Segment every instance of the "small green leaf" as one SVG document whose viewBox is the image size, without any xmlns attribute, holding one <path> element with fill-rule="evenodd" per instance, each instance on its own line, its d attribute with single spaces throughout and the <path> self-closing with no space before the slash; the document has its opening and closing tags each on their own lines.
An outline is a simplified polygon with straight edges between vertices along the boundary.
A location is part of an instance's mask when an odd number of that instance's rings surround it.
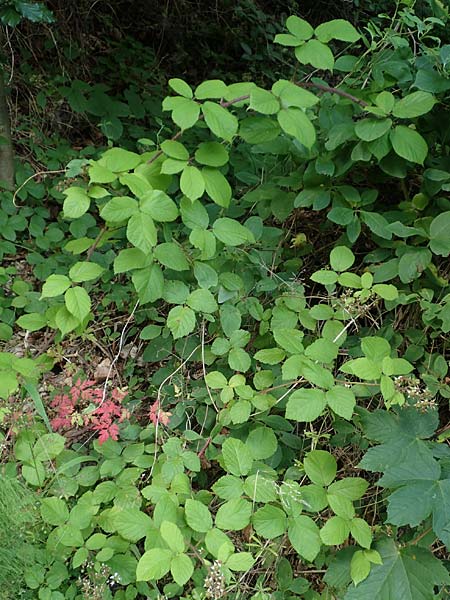
<svg viewBox="0 0 450 600">
<path fill-rule="evenodd" d="M 73 281 L 78 283 L 93 280 L 98 278 L 105 270 L 104 268 L 97 264 L 92 262 L 84 261 L 86 262 L 78 262 L 74 264 L 71 268 L 69 272 L 69 276 Z"/>
<path fill-rule="evenodd" d="M 398 125 L 390 132 L 390 138 L 395 152 L 399 156 L 414 163 L 423 164 L 428 153 L 428 147 L 426 142 L 422 136 L 416 131 L 403 125 Z"/>
<path fill-rule="evenodd" d="M 65 305 L 68 311 L 81 323 L 88 315 L 91 309 L 91 301 L 89 296 L 85 289 L 79 286 L 75 286 L 67 290 L 65 294 Z"/>
<path fill-rule="evenodd" d="M 307 40 L 313 36 L 314 30 L 310 24 L 306 21 L 297 16 L 293 15 L 287 18 L 286 23 L 286 27 L 292 35 L 296 37 L 299 40 Z"/>
<path fill-rule="evenodd" d="M 252 232 L 236 220 L 226 217 L 216 219 L 213 225 L 213 232 L 216 237 L 227 246 L 238 246 L 247 243 L 252 243 L 255 241 Z"/>
<path fill-rule="evenodd" d="M 41 298 L 52 297 L 58 296 L 62 294 L 70 287 L 71 283 L 70 279 L 64 275 L 51 274 L 47 279 L 42 288 Z"/>
<path fill-rule="evenodd" d="M 370 548 L 372 541 L 372 532 L 370 527 L 368 523 L 364 520 L 360 518 L 355 518 L 351 520 L 350 528 L 350 532 L 352 536 L 359 545 L 365 548 Z"/>
<path fill-rule="evenodd" d="M 181 190 L 189 199 L 193 201 L 201 197 L 205 190 L 205 181 L 200 170 L 196 166 L 187 165 L 183 171 L 180 180 L 180 186 Z"/>
<path fill-rule="evenodd" d="M 201 502 L 187 498 L 185 505 L 185 516 L 188 526 L 195 531 L 205 533 L 212 529 L 212 517 L 207 507 Z"/>
<path fill-rule="evenodd" d="M 136 580 L 141 581 L 158 580 L 165 576 L 169 572 L 171 564 L 172 554 L 170 550 L 159 548 L 153 548 L 145 552 L 140 559 L 137 566 L 136 575 Z"/>
<path fill-rule="evenodd" d="M 342 386 L 336 386 L 326 392 L 326 400 L 328 405 L 333 411 L 336 414 L 347 420 L 351 420 L 356 403 L 355 395 L 351 390 Z"/>
<path fill-rule="evenodd" d="M 323 70 L 328 70 L 332 71 L 334 66 L 334 57 L 329 47 L 318 40 L 313 39 L 308 41 L 303 45 L 296 48 L 295 51 L 295 55 L 298 61 L 303 64 L 307 64 L 311 65 L 315 68 Z"/>
<path fill-rule="evenodd" d="M 430 248 L 434 254 L 445 257 L 449 256 L 450 252 L 450 237 L 449 233 L 450 229 L 450 211 L 444 211 L 433 219 L 430 225 Z"/>
<path fill-rule="evenodd" d="M 238 119 L 226 109 L 218 104 L 207 101 L 202 106 L 202 111 L 206 123 L 214 135 L 230 142 L 236 134 L 238 130 Z"/>
<path fill-rule="evenodd" d="M 195 160 L 200 164 L 212 167 L 219 167 L 223 166 L 228 162 L 229 158 L 228 152 L 224 146 L 217 142 L 202 142 L 199 146 L 195 153 Z"/>
<path fill-rule="evenodd" d="M 338 516 L 334 516 L 329 519 L 322 528 L 320 532 L 320 538 L 325 545 L 339 545 L 344 543 L 347 539 L 350 532 L 350 528 L 348 520 Z"/>
<path fill-rule="evenodd" d="M 278 99 L 270 92 L 260 88 L 256 87 L 251 90 L 250 97 L 250 108 L 262 114 L 266 114 L 268 115 L 277 113 L 280 109 L 280 105 Z"/>
<path fill-rule="evenodd" d="M 163 521 L 160 526 L 160 530 L 161 536 L 172 552 L 177 553 L 181 553 L 184 551 L 185 547 L 183 536 L 179 528 L 176 524 L 169 521 Z"/>
<path fill-rule="evenodd" d="M 427 113 L 431 110 L 436 103 L 436 100 L 432 94 L 422 91 L 416 91 L 397 101 L 393 109 L 393 114 L 395 117 L 408 119 L 417 117 Z"/>
<path fill-rule="evenodd" d="M 192 575 L 194 571 L 194 566 L 192 561 L 190 557 L 186 554 L 178 554 L 172 558 L 170 565 L 170 570 L 175 582 L 180 586 L 184 586 L 188 582 Z"/>
<path fill-rule="evenodd" d="M 178 78 L 173 78 L 168 81 L 169 86 L 178 94 L 186 98 L 191 99 L 193 96 L 192 90 L 188 84 L 184 81 Z"/>
<path fill-rule="evenodd" d="M 218 310 L 218 306 L 216 301 L 214 297 L 210 291 L 206 289 L 199 289 L 192 292 L 188 297 L 186 301 L 186 304 L 191 307 L 194 311 L 198 312 L 207 313 L 213 313 Z"/>
<path fill-rule="evenodd" d="M 72 187 L 67 189 L 64 193 L 66 196 L 63 206 L 64 218 L 77 219 L 86 213 L 90 205 L 90 198 L 84 188 L 76 187 Z"/>
<path fill-rule="evenodd" d="M 321 547 L 321 542 L 319 528 L 309 516 L 300 515 L 291 519 L 288 530 L 288 534 L 289 540 L 298 554 L 311 563 L 316 557 L 320 551 Z"/>
<path fill-rule="evenodd" d="M 176 205 L 172 199 L 164 192 L 160 190 L 151 190 L 143 194 L 140 201 L 140 208 L 142 212 L 148 214 L 153 219 L 158 222 L 171 222 L 177 219 L 179 213 Z"/>
<path fill-rule="evenodd" d="M 191 269 L 183 249 L 179 245 L 173 242 L 166 242 L 156 246 L 154 249 L 154 258 L 166 267 L 176 271 L 182 271 Z"/>
<path fill-rule="evenodd" d="M 326 43 L 334 39 L 352 43 L 357 41 L 361 37 L 360 35 L 352 24 L 346 20 L 342 19 L 336 19 L 320 24 L 315 30 L 315 34 L 320 41 Z"/>
<path fill-rule="evenodd" d="M 268 504 L 265 506 L 257 510 L 253 516 L 252 522 L 257 534 L 267 539 L 272 539 L 280 536 L 284 534 L 287 528 L 287 520 L 284 511 L 277 507 Z"/>
<path fill-rule="evenodd" d="M 352 251 L 348 248 L 344 246 L 338 246 L 333 249 L 330 254 L 330 262 L 332 269 L 339 272 L 346 271 L 354 264 L 355 257 Z"/>
<path fill-rule="evenodd" d="M 195 97 L 198 99 L 206 99 L 210 98 L 215 99 L 221 99 L 225 97 L 228 89 L 226 84 L 221 80 L 206 80 L 197 87 L 195 91 Z"/>
<path fill-rule="evenodd" d="M 65 501 L 62 499 L 54 497 L 42 498 L 40 510 L 42 518 L 45 523 L 56 526 L 66 523 L 69 517 L 69 512 Z"/>
<path fill-rule="evenodd" d="M 169 311 L 167 319 L 167 324 L 175 340 L 186 336 L 194 330 L 196 322 L 195 314 L 190 307 L 183 306 L 176 306 Z"/>
<path fill-rule="evenodd" d="M 157 244 L 157 232 L 152 218 L 143 212 L 139 212 L 132 215 L 128 222 L 126 235 L 129 242 L 146 254 Z"/>
<path fill-rule="evenodd" d="M 253 463 L 253 458 L 249 449 L 242 441 L 234 438 L 227 438 L 222 446 L 222 454 L 225 467 L 228 472 L 237 476 L 247 475 L 249 473 Z"/>
<path fill-rule="evenodd" d="M 219 508 L 216 515 L 216 527 L 223 530 L 237 531 L 245 528 L 250 522 L 252 507 L 251 503 L 241 498 L 228 501 Z"/>
<path fill-rule="evenodd" d="M 291 108 L 283 108 L 278 112 L 277 117 L 279 124 L 285 133 L 289 134 L 295 138 L 306 147 L 310 148 L 314 145 L 316 138 L 315 128 L 305 113 L 300 109 L 293 107 Z"/>
<path fill-rule="evenodd" d="M 322 413 L 326 406 L 326 396 L 323 390 L 302 388 L 293 392 L 290 396 L 286 406 L 286 418 L 295 420 L 301 422 L 311 422 L 318 418 Z"/>
<path fill-rule="evenodd" d="M 329 452 L 321 450 L 313 450 L 307 454 L 304 460 L 304 466 L 306 474 L 313 483 L 326 486 L 330 484 L 335 478 L 337 470 L 337 464 L 335 459 Z"/>
</svg>

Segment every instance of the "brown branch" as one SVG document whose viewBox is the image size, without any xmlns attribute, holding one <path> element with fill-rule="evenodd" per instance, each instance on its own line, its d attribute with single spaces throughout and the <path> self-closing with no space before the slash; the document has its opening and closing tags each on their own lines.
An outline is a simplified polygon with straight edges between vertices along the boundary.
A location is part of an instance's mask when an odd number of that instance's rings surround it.
<svg viewBox="0 0 450 600">
<path fill-rule="evenodd" d="M 310 82 L 293 82 L 298 86 L 302 88 L 316 88 L 324 92 L 334 93 L 335 94 L 348 99 L 362 107 L 368 106 L 368 103 L 361 99 L 360 99 L 353 95 L 338 88 L 332 87 L 318 83 Z M 238 103 L 249 99 L 251 94 L 246 94 L 228 101 L 220 101 L 219 105 L 224 108 L 227 108 Z M 147 164 L 151 164 L 157 160 L 163 153 L 163 150 L 158 150 L 147 162 Z M 176 141 L 183 135 L 184 130 L 179 130 L 169 141 Z M 199 120 L 204 120 L 204 116 L 203 114 L 199 116 Z"/>
<path fill-rule="evenodd" d="M 347 92 L 339 88 L 333 87 L 318 83 L 310 82 L 295 82 L 295 86 L 296 85 L 302 88 L 316 88 L 324 92 L 333 93 L 342 97 L 346 98 L 359 105 L 363 107 L 368 106 L 368 103 Z"/>
<path fill-rule="evenodd" d="M 87 252 L 86 259 L 87 263 L 89 261 L 93 253 L 97 247 L 106 231 L 106 226 L 103 226 L 100 231 L 93 243 L 90 247 Z"/>
</svg>

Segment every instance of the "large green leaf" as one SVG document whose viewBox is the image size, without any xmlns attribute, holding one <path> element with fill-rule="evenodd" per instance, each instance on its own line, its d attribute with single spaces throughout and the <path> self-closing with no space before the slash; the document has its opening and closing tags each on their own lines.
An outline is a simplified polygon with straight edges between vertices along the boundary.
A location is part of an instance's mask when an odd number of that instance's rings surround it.
<svg viewBox="0 0 450 600">
<path fill-rule="evenodd" d="M 184 306 L 177 306 L 172 308 L 168 314 L 167 321 L 167 325 L 171 331 L 174 338 L 177 339 L 186 336 L 194 330 L 196 321 L 194 313 L 191 308 Z"/>
<path fill-rule="evenodd" d="M 146 536 L 152 524 L 151 518 L 146 514 L 136 508 L 127 507 L 126 510 L 122 510 L 114 515 L 113 520 L 117 532 L 124 538 L 135 543 Z"/>
<path fill-rule="evenodd" d="M 78 187 L 71 187 L 64 192 L 66 196 L 63 206 L 64 217 L 66 218 L 77 219 L 86 213 L 90 205 L 90 198 L 85 189 Z"/>
<path fill-rule="evenodd" d="M 230 473 L 237 476 L 246 475 L 249 473 L 253 463 L 253 457 L 248 447 L 241 440 L 234 438 L 227 438 L 222 446 L 222 452 L 223 460 L 226 470 Z"/>
<path fill-rule="evenodd" d="M 244 529 L 250 522 L 250 518 L 252 510 L 252 503 L 240 498 L 231 500 L 222 505 L 217 512 L 216 517 L 216 527 L 223 530 L 227 530 L 236 531 Z"/>
<path fill-rule="evenodd" d="M 300 109 L 294 107 L 292 108 L 284 108 L 280 110 L 277 116 L 279 124 L 284 131 L 295 138 L 301 143 L 308 148 L 312 147 L 316 139 L 316 135 L 314 127 L 307 115 Z"/>
<path fill-rule="evenodd" d="M 137 581 L 159 580 L 169 572 L 171 564 L 172 552 L 169 550 L 161 548 L 152 548 L 144 553 L 137 564 L 136 577 Z"/>
<path fill-rule="evenodd" d="M 291 519 L 289 525 L 288 534 L 289 540 L 294 548 L 300 556 L 311 562 L 315 559 L 319 552 L 322 544 L 321 543 L 319 528 L 309 516 L 300 515 Z"/>
<path fill-rule="evenodd" d="M 251 231 L 236 220 L 227 217 L 223 217 L 216 220 L 213 225 L 213 232 L 216 237 L 227 246 L 236 246 L 248 243 L 254 243 L 254 237 Z"/>
<path fill-rule="evenodd" d="M 156 221 L 163 222 L 170 222 L 175 220 L 178 216 L 178 209 L 176 205 L 166 193 L 160 190 L 152 190 L 147 192 L 141 197 L 140 206 L 141 211 L 147 214 Z"/>
<path fill-rule="evenodd" d="M 382 564 L 372 566 L 369 576 L 355 588 L 352 584 L 343 600 L 394 600 L 430 600 L 436 597 L 434 593 L 434 586 L 448 584 L 450 580 L 449 574 L 440 561 L 429 551 L 416 545 L 399 548 L 392 539 L 385 539 L 378 543 L 376 547 L 382 558 Z"/>
<path fill-rule="evenodd" d="M 348 42 L 356 42 L 361 36 L 349 21 L 342 19 L 336 19 L 320 24 L 315 30 L 316 37 L 322 42 L 326 43 L 333 39 Z"/>
<path fill-rule="evenodd" d="M 80 322 L 82 322 L 86 318 L 90 311 L 91 307 L 91 301 L 89 296 L 85 289 L 79 286 L 75 286 L 67 290 L 65 294 L 65 305 L 68 311 Z"/>
<path fill-rule="evenodd" d="M 252 520 L 256 533 L 267 539 L 272 539 L 284 534 L 287 528 L 287 522 L 285 513 L 279 508 L 268 504 L 255 512 Z"/>
<path fill-rule="evenodd" d="M 311 65 L 315 68 L 323 70 L 328 70 L 332 71 L 334 66 L 334 58 L 333 54 L 328 46 L 316 39 L 311 39 L 301 46 L 298 46 L 295 50 L 295 55 L 298 61 L 303 64 L 307 64 Z"/>
<path fill-rule="evenodd" d="M 436 102 L 436 100 L 432 94 L 422 91 L 416 91 L 406 96 L 400 100 L 396 101 L 395 105 L 393 109 L 393 114 L 395 117 L 408 119 L 417 117 L 427 113 L 432 109 Z"/>
<path fill-rule="evenodd" d="M 430 225 L 430 248 L 434 254 L 446 257 L 450 254 L 450 211 L 446 211 L 434 218 Z"/>
<path fill-rule="evenodd" d="M 227 141 L 231 141 L 236 134 L 238 129 L 238 119 L 225 108 L 215 103 L 207 101 L 202 106 L 202 111 L 206 123 L 214 135 Z"/>
<path fill-rule="evenodd" d="M 212 520 L 211 515 L 207 507 L 201 502 L 191 499 L 187 499 L 185 505 L 185 515 L 186 521 L 190 528 L 198 532 L 206 532 L 212 529 Z"/>
<path fill-rule="evenodd" d="M 390 138 L 395 152 L 401 157 L 414 163 L 423 164 L 428 152 L 428 146 L 425 140 L 417 131 L 403 125 L 398 125 L 390 132 Z"/>
<path fill-rule="evenodd" d="M 157 241 L 157 232 L 152 218 L 147 214 L 141 211 L 132 215 L 128 222 L 127 229 L 127 238 L 131 244 L 143 251 L 144 253 L 148 254 L 152 247 L 156 245 Z"/>
</svg>

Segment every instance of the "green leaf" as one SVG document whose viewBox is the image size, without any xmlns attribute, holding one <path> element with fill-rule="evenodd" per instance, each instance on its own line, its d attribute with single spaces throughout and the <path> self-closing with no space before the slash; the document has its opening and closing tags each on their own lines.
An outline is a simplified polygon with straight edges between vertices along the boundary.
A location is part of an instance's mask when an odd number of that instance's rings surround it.
<svg viewBox="0 0 450 600">
<path fill-rule="evenodd" d="M 141 304 L 152 302 L 162 297 L 164 293 L 164 277 L 161 268 L 156 264 L 152 264 L 145 268 L 136 270 L 132 273 L 132 281 L 136 291 L 138 294 Z"/>
<path fill-rule="evenodd" d="M 351 250 L 345 246 L 338 246 L 332 250 L 330 254 L 330 260 L 331 268 L 337 271 L 346 271 L 352 266 L 355 261 L 355 256 Z"/>
<path fill-rule="evenodd" d="M 189 199 L 193 201 L 201 197 L 205 190 L 205 181 L 200 170 L 197 167 L 188 165 L 183 170 L 180 180 L 180 186 L 181 190 Z"/>
<path fill-rule="evenodd" d="M 348 361 L 340 367 L 341 372 L 352 374 L 360 378 L 360 379 L 372 381 L 377 380 L 381 377 L 382 372 L 380 364 L 367 358 L 360 358 Z"/>
<path fill-rule="evenodd" d="M 178 78 L 173 78 L 168 81 L 169 86 L 178 94 L 184 97 L 189 99 L 193 97 L 192 89 L 190 87 L 186 82 Z"/>
<path fill-rule="evenodd" d="M 189 129 L 196 124 L 199 118 L 200 110 L 200 106 L 194 101 L 188 98 L 180 97 L 174 98 L 166 98 L 163 102 L 163 110 L 172 110 L 172 120 L 183 130 Z"/>
<path fill-rule="evenodd" d="M 228 385 L 228 381 L 223 374 L 219 371 L 212 371 L 207 374 L 205 379 L 208 386 L 213 389 L 224 389 Z"/>
<path fill-rule="evenodd" d="M 224 207 L 228 207 L 232 197 L 232 190 L 230 185 L 224 175 L 217 169 L 206 167 L 202 169 L 202 174 L 204 181 L 207 194 L 217 205 Z"/>
<path fill-rule="evenodd" d="M 355 42 L 361 37 L 360 35 L 352 24 L 346 20 L 342 19 L 336 19 L 320 24 L 315 30 L 316 37 L 322 42 L 326 43 L 333 39 L 348 42 Z"/>
<path fill-rule="evenodd" d="M 328 492 L 336 495 L 340 495 L 352 501 L 358 500 L 360 498 L 364 495 L 369 485 L 367 481 L 359 477 L 349 477 L 333 482 L 328 488 Z"/>
<path fill-rule="evenodd" d="M 192 575 L 194 571 L 194 566 L 192 561 L 190 557 L 186 554 L 180 554 L 173 557 L 170 564 L 170 570 L 175 582 L 180 586 L 184 586 L 188 582 Z"/>
<path fill-rule="evenodd" d="M 290 34 L 277 34 L 274 39 L 274 43 L 280 44 L 280 45 L 288 47 L 295 47 L 300 45 L 303 43 L 302 40 L 295 36 Z"/>
<path fill-rule="evenodd" d="M 392 237 L 392 233 L 389 228 L 389 223 L 381 214 L 373 212 L 369 212 L 361 210 L 360 215 L 362 220 L 369 228 L 376 235 L 384 239 L 390 240 Z"/>
<path fill-rule="evenodd" d="M 299 515 L 290 520 L 288 531 L 289 540 L 297 553 L 309 562 L 313 561 L 319 553 L 321 548 L 321 542 L 319 528 L 309 516 Z"/>
<path fill-rule="evenodd" d="M 118 533 L 125 539 L 135 543 L 146 536 L 152 526 L 152 520 L 148 515 L 136 508 L 128 507 L 125 509 L 115 513 L 113 519 L 114 525 Z"/>
<path fill-rule="evenodd" d="M 350 530 L 349 521 L 339 516 L 334 516 L 329 519 L 322 528 L 320 532 L 320 538 L 325 545 L 338 545 L 342 544 L 347 540 Z"/>
<path fill-rule="evenodd" d="M 253 516 L 252 523 L 257 534 L 267 539 L 272 539 L 280 536 L 284 534 L 287 528 L 287 520 L 284 511 L 274 506 L 267 504 L 267 505 L 257 510 Z"/>
<path fill-rule="evenodd" d="M 154 258 L 166 267 L 176 271 L 190 270 L 190 267 L 185 254 L 180 246 L 173 242 L 166 242 L 156 246 L 154 249 Z"/>
<path fill-rule="evenodd" d="M 182 553 L 185 548 L 185 544 L 182 533 L 179 528 L 176 524 L 169 521 L 163 521 L 160 526 L 160 531 L 162 539 L 163 539 L 173 553 Z"/>
<path fill-rule="evenodd" d="M 303 352 L 304 348 L 302 343 L 304 335 L 303 332 L 296 329 L 282 328 L 275 328 L 273 331 L 274 338 L 278 345 L 282 348 L 288 352 L 292 354 L 300 354 Z"/>
<path fill-rule="evenodd" d="M 189 153 L 185 146 L 181 143 L 177 141 L 173 140 L 166 140 L 161 143 L 161 149 L 166 155 L 170 157 L 181 161 L 185 161 L 189 160 Z"/>
<path fill-rule="evenodd" d="M 153 219 L 158 222 L 171 222 L 177 219 L 179 213 L 176 205 L 166 193 L 160 190 L 152 190 L 143 194 L 140 203 L 140 208 L 142 212 L 148 214 Z"/>
<path fill-rule="evenodd" d="M 191 202 L 188 198 L 183 198 L 180 205 L 182 221 L 189 229 L 206 229 L 209 224 L 209 217 L 207 211 L 201 203 L 197 201 Z"/>
<path fill-rule="evenodd" d="M 206 123 L 213 134 L 227 141 L 231 142 L 238 130 L 238 119 L 226 109 L 218 104 L 206 101 L 201 108 Z"/>
<path fill-rule="evenodd" d="M 390 355 L 391 351 L 391 347 L 389 343 L 386 339 L 376 336 L 366 336 L 361 341 L 361 348 L 365 356 L 371 360 L 376 362 L 380 362 L 386 357 Z"/>
<path fill-rule="evenodd" d="M 383 136 L 388 131 L 389 131 L 392 125 L 392 120 L 387 118 L 383 119 L 366 118 L 357 122 L 355 126 L 355 134 L 362 140 L 368 142 L 375 140 Z"/>
<path fill-rule="evenodd" d="M 188 297 L 186 301 L 186 304 L 191 307 L 194 311 L 198 312 L 207 313 L 213 313 L 218 310 L 218 306 L 216 301 L 214 297 L 210 291 L 205 289 L 199 289 L 192 292 Z"/>
<path fill-rule="evenodd" d="M 313 450 L 307 454 L 304 460 L 304 468 L 307 475 L 312 482 L 319 485 L 327 486 L 334 480 L 337 470 L 337 464 L 335 459 L 329 452 L 321 450 Z"/>
<path fill-rule="evenodd" d="M 440 214 L 433 219 L 430 225 L 430 248 L 434 254 L 445 257 L 449 256 L 450 252 L 450 237 L 449 233 L 450 229 L 450 211 L 447 211 Z"/>
<path fill-rule="evenodd" d="M 333 411 L 336 414 L 347 420 L 351 420 L 356 403 L 355 395 L 351 390 L 342 386 L 336 386 L 326 392 L 326 400 L 328 405 Z"/>
<path fill-rule="evenodd" d="M 371 563 L 367 557 L 365 556 L 364 551 L 356 551 L 353 555 L 351 560 L 351 564 L 350 568 L 351 578 L 355 586 L 368 577 L 371 567 Z"/>
<path fill-rule="evenodd" d="M 227 471 L 232 474 L 238 476 L 246 475 L 250 472 L 253 462 L 253 457 L 248 447 L 240 440 L 233 438 L 227 438 L 222 446 L 222 455 L 224 464 Z"/>
<path fill-rule="evenodd" d="M 343 600 L 392 600 L 392 591 L 401 590 L 404 600 L 431 600 L 434 596 L 434 586 L 449 584 L 450 578 L 447 571 L 439 560 L 430 552 L 426 549 L 416 545 L 399 548 L 392 539 L 384 539 L 376 547 L 382 557 L 382 564 L 373 566 L 368 577 L 356 587 L 350 587 Z"/>
<path fill-rule="evenodd" d="M 47 279 L 42 288 L 41 298 L 52 297 L 58 296 L 62 294 L 70 287 L 71 283 L 70 279 L 64 275 L 51 274 Z"/>
<path fill-rule="evenodd" d="M 385 300 L 389 300 L 391 301 L 397 299 L 399 295 L 398 289 L 394 285 L 388 284 L 376 284 L 372 286 L 372 290 L 378 295 Z"/>
<path fill-rule="evenodd" d="M 66 199 L 64 201 L 63 208 L 64 216 L 65 218 L 76 219 L 80 217 L 86 213 L 90 206 L 90 198 L 84 188 L 76 187 L 72 187 L 65 190 Z"/>
<path fill-rule="evenodd" d="M 295 420 L 301 422 L 310 422 L 318 418 L 322 413 L 326 405 L 326 398 L 325 394 L 322 390 L 314 389 L 304 389 L 295 390 L 290 396 L 286 406 L 286 418 Z"/>
<path fill-rule="evenodd" d="M 228 152 L 224 146 L 217 142 L 204 142 L 200 144 L 195 153 L 195 160 L 200 164 L 212 167 L 220 167 L 228 163 L 229 157 Z"/>
<path fill-rule="evenodd" d="M 395 117 L 408 119 L 417 117 L 427 113 L 431 110 L 436 103 L 436 100 L 432 94 L 422 91 L 416 91 L 401 99 L 402 100 L 397 100 L 393 109 L 393 114 Z"/>
<path fill-rule="evenodd" d="M 148 254 L 152 248 L 157 242 L 157 232 L 152 218 L 148 215 L 142 212 L 135 213 L 137 214 L 132 215 L 128 222 L 126 235 L 129 242 L 146 254 Z"/>
<path fill-rule="evenodd" d="M 305 356 L 317 361 L 324 363 L 332 363 L 337 356 L 338 352 L 338 346 L 332 342 L 329 341 L 322 338 L 318 338 L 305 349 Z"/>
<path fill-rule="evenodd" d="M 145 552 L 140 559 L 137 566 L 136 575 L 136 580 L 141 581 L 158 580 L 165 576 L 169 572 L 171 564 L 172 554 L 170 550 L 159 548 L 153 548 Z"/>
<path fill-rule="evenodd" d="M 39 313 L 31 313 L 23 315 L 16 320 L 16 324 L 20 327 L 28 331 L 32 332 L 37 331 L 41 329 L 47 325 L 47 318 L 43 315 Z"/>
<path fill-rule="evenodd" d="M 201 99 L 205 99 L 209 98 L 216 99 L 221 99 L 225 97 L 228 89 L 226 84 L 221 80 L 207 80 L 203 82 L 196 88 L 195 93 L 196 98 Z"/>
<path fill-rule="evenodd" d="M 212 529 L 212 517 L 207 507 L 201 502 L 187 498 L 185 505 L 185 518 L 189 527 L 195 531 L 205 533 Z"/>
<path fill-rule="evenodd" d="M 307 64 L 311 65 L 315 68 L 323 70 L 328 70 L 332 71 L 334 66 L 334 57 L 329 47 L 316 39 L 307 41 L 304 45 L 295 48 L 295 55 L 298 61 L 303 64 Z"/>
<path fill-rule="evenodd" d="M 233 571 L 237 571 L 246 572 L 250 571 L 255 562 L 255 560 L 250 552 L 240 552 L 234 554 L 227 559 L 225 567 Z"/>
<path fill-rule="evenodd" d="M 292 35 L 301 40 L 307 40 L 313 36 L 314 30 L 310 24 L 306 21 L 302 19 L 297 16 L 293 15 L 288 17 L 286 21 L 286 27 Z"/>
<path fill-rule="evenodd" d="M 67 522 L 69 516 L 69 512 L 65 501 L 62 499 L 54 497 L 42 498 L 40 510 L 41 515 L 44 522 L 55 526 L 62 525 Z"/>
<path fill-rule="evenodd" d="M 352 536 L 359 545 L 365 548 L 370 548 L 372 541 L 372 532 L 370 527 L 368 523 L 364 520 L 360 518 L 353 518 L 350 525 L 350 532 Z"/>
<path fill-rule="evenodd" d="M 176 306 L 169 311 L 167 319 L 167 324 L 175 340 L 186 336 L 194 330 L 196 322 L 195 314 L 189 307 L 183 306 Z"/>
<path fill-rule="evenodd" d="M 292 136 L 305 146 L 305 147 L 310 148 L 314 145 L 316 138 L 315 128 L 305 113 L 301 109 L 293 108 L 282 108 L 277 115 L 277 117 L 279 124 L 285 133 Z"/>
<path fill-rule="evenodd" d="M 141 162 L 142 158 L 139 154 L 120 148 L 112 148 L 103 153 L 102 160 L 107 168 L 114 173 L 118 173 L 135 169 Z"/>
<path fill-rule="evenodd" d="M 84 261 L 86 262 L 78 262 L 70 268 L 69 272 L 69 276 L 73 281 L 78 283 L 93 280 L 98 278 L 105 270 L 104 268 L 97 264 L 92 262 Z"/>
<path fill-rule="evenodd" d="M 279 348 L 268 348 L 270 349 L 259 350 L 254 356 L 255 360 L 267 364 L 274 365 L 280 363 L 285 356 L 285 351 Z"/>
<path fill-rule="evenodd" d="M 88 315 L 91 309 L 91 301 L 89 296 L 85 289 L 79 286 L 75 286 L 67 290 L 65 294 L 65 305 L 68 311 L 81 323 Z"/>
<path fill-rule="evenodd" d="M 111 183 L 117 179 L 117 175 L 104 166 L 98 163 L 94 163 L 88 170 L 90 179 L 90 183 Z"/>
<path fill-rule="evenodd" d="M 231 369 L 238 372 L 245 373 L 250 369 L 251 365 L 251 358 L 249 354 L 245 350 L 241 348 L 233 348 L 229 351 L 228 358 L 228 363 Z"/>
<path fill-rule="evenodd" d="M 137 248 L 126 248 L 128 249 L 121 250 L 114 260 L 114 274 L 126 273 L 130 271 L 130 270 L 143 268 L 148 260 L 147 255 L 141 250 Z"/>
<path fill-rule="evenodd" d="M 252 506 L 251 503 L 243 499 L 239 498 L 228 501 L 219 508 L 216 515 L 216 527 L 223 530 L 237 531 L 245 528 L 250 522 L 250 518 L 252 510 Z"/>
<path fill-rule="evenodd" d="M 398 125 L 390 132 L 390 139 L 395 152 L 399 156 L 414 163 L 423 164 L 428 153 L 428 147 L 426 142 L 422 136 L 416 131 L 408 127 L 402 125 Z"/>
<path fill-rule="evenodd" d="M 226 217 L 216 219 L 213 225 L 213 230 L 215 237 L 228 246 L 238 246 L 247 243 L 252 243 L 255 241 L 252 232 L 236 220 Z"/>
<path fill-rule="evenodd" d="M 277 113 L 280 108 L 279 102 L 275 96 L 270 92 L 260 88 L 256 87 L 251 90 L 249 107 L 259 113 L 268 115 Z"/>
<path fill-rule="evenodd" d="M 275 434 L 271 428 L 263 426 L 258 426 L 253 429 L 250 432 L 244 445 L 249 449 L 254 460 L 262 460 L 270 458 L 276 452 L 278 445 L 277 439 Z"/>
<path fill-rule="evenodd" d="M 272 85 L 272 93 L 279 97 L 284 108 L 293 106 L 298 108 L 305 109 L 309 108 L 315 105 L 319 102 L 319 98 L 314 94 L 302 88 L 287 80 L 279 80 Z"/>
</svg>

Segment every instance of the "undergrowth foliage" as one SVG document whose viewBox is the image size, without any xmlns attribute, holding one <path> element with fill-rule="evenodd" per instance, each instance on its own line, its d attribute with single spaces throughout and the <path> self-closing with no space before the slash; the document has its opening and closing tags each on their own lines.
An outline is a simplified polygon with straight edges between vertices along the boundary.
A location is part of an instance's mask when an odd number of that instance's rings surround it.
<svg viewBox="0 0 450 600">
<path fill-rule="evenodd" d="M 70 162 L 60 218 L 65 225 L 58 266 L 45 276 L 40 295 L 15 307 L 23 309 L 15 324 L 29 333 L 53 329 L 56 345 L 96 339 L 96 327 L 113 307 L 125 314 L 121 334 L 104 324 L 119 357 L 128 334 L 139 338 L 145 348 L 129 372 L 128 391 L 111 381 L 112 364 L 104 384 L 80 379 L 44 407 L 37 385 L 52 357 L 18 358 L 6 352 L 0 355 L 0 398 L 27 392 L 40 419 L 16 435 L 5 475 L 19 474 L 40 496 L 40 518 L 48 533 L 45 545 L 35 544 L 34 564 L 26 570 L 23 597 L 57 600 L 61 598 L 204 598 L 391 600 L 445 598 L 450 584 L 446 554 L 450 541 L 447 344 L 450 321 L 449 257 L 450 251 L 450 160 L 448 154 L 448 105 L 450 46 L 438 42 L 439 18 L 420 18 L 404 6 L 384 30 L 374 26 L 361 32 L 341 18 L 314 27 L 297 16 L 288 17 L 285 31 L 274 38 L 293 71 L 264 89 L 251 82 L 205 81 L 193 89 L 184 79 L 172 78 L 161 108 L 170 118 L 155 139 L 146 139 L 140 153 L 131 147 L 111 146 L 96 160 L 85 157 Z M 16 284 L 17 297 L 31 292 Z"/>
</svg>

